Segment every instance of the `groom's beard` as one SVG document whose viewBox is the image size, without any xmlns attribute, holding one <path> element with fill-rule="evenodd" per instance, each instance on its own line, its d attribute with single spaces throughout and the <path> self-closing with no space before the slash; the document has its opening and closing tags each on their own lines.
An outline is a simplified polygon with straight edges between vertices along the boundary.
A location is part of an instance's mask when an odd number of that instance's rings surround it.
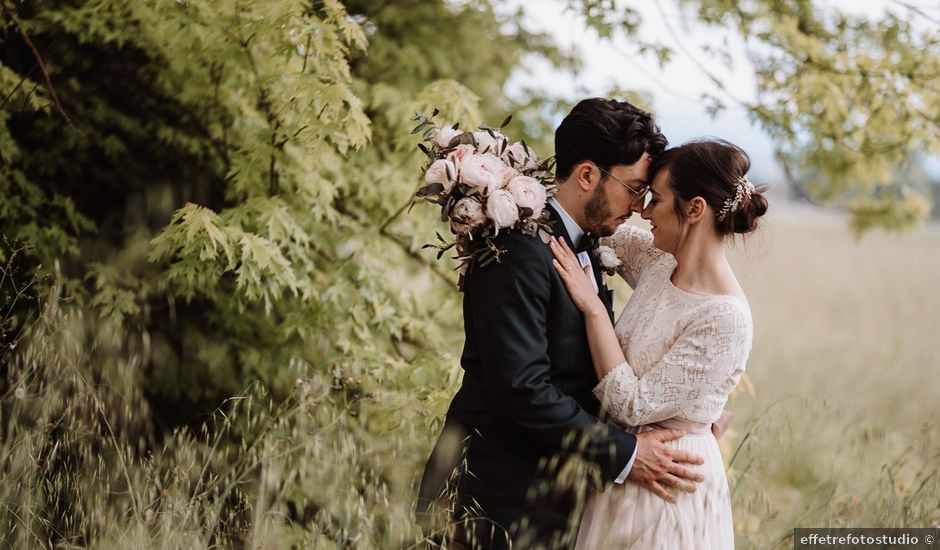
<svg viewBox="0 0 940 550">
<path fill-rule="evenodd" d="M 598 186 L 594 193 L 585 205 L 585 213 L 586 225 L 585 230 L 597 237 L 604 237 L 612 235 L 617 227 L 608 227 L 604 225 L 611 217 L 611 208 L 603 186 Z"/>
</svg>

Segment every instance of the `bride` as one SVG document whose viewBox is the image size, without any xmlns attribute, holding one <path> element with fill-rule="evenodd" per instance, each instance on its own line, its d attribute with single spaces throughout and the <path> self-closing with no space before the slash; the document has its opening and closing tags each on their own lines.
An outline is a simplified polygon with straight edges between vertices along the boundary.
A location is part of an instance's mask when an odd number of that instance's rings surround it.
<svg viewBox="0 0 940 550">
<path fill-rule="evenodd" d="M 563 240 L 551 240 L 555 267 L 578 308 L 584 313 L 593 362 L 600 382 L 593 390 L 612 420 L 633 434 L 661 427 L 682 429 L 688 434 L 668 445 L 703 456 L 705 464 L 696 468 L 706 477 L 693 493 L 656 485 L 651 492 L 632 482 L 589 496 L 577 541 L 577 548 L 708 549 L 734 548 L 729 488 L 720 451 L 709 425 L 718 420 L 728 398 L 743 373 L 752 342 L 752 321 L 748 302 L 725 256 L 725 243 L 736 234 L 750 233 L 767 209 L 767 199 L 745 178 L 751 164 L 745 151 L 722 140 L 697 140 L 666 151 L 650 165 L 651 188 L 630 207 L 652 224 L 652 232 L 624 224 L 604 243 L 614 249 L 620 264 L 615 270 L 635 290 L 615 326 L 577 259 Z"/>
</svg>

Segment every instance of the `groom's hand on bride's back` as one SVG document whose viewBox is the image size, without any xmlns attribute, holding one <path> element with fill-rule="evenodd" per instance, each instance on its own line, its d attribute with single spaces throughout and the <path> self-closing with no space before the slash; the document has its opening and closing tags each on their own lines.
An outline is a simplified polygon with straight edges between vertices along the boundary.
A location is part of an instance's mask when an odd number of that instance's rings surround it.
<svg viewBox="0 0 940 550">
<path fill-rule="evenodd" d="M 629 474 L 628 479 L 645 487 L 668 502 L 675 502 L 674 496 L 667 491 L 665 487 L 672 487 L 688 492 L 695 492 L 695 482 L 704 481 L 704 476 L 688 466 L 699 465 L 705 463 L 702 457 L 693 453 L 667 446 L 665 442 L 676 440 L 686 434 L 682 430 L 664 429 L 644 432 L 637 435 L 637 453 L 635 462 Z"/>
</svg>

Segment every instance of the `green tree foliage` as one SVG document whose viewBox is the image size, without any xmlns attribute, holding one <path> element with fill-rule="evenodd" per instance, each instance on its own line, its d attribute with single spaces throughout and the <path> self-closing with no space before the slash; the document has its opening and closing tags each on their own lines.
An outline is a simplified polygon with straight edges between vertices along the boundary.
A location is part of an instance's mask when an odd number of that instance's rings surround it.
<svg viewBox="0 0 940 550">
<path fill-rule="evenodd" d="M 553 63 L 570 64 L 544 37 L 521 31 L 516 21 L 498 21 L 488 4 L 462 6 L 423 0 L 393 3 L 320 1 L 36 2 L 2 2 L 2 124 L 0 128 L 0 233 L 31 247 L 0 257 L 41 295 L 50 295 L 56 315 L 39 317 L 23 299 L 6 317 L 33 315 L 29 347 L 4 365 L 4 409 L 16 419 L 4 436 L 4 449 L 18 449 L 3 471 L 3 485 L 22 478 L 26 491 L 6 493 L 2 522 L 12 544 L 113 540 L 115 523 L 159 528 L 146 511 L 168 512 L 151 493 L 154 477 L 171 493 L 197 498 L 200 485 L 236 487 L 211 494 L 209 510 L 198 506 L 176 515 L 183 538 L 161 544 L 189 546 L 190 534 L 207 542 L 240 539 L 269 510 L 334 543 L 374 545 L 411 536 L 412 478 L 453 384 L 461 332 L 455 274 L 420 252 L 422 236 L 440 228 L 432 217 L 404 217 L 422 160 L 409 133 L 413 112 L 438 107 L 445 119 L 471 125 L 516 109 L 500 91 L 523 54 L 541 55 Z M 221 416 L 236 418 L 232 398 L 254 382 L 262 385 L 252 391 L 283 405 L 268 414 L 242 415 L 231 430 L 214 430 L 223 443 L 196 453 L 209 471 L 190 470 L 184 443 L 218 406 Z M 264 464 L 274 468 L 273 497 L 259 504 L 249 496 L 265 489 Z M 66 510 L 53 503 L 61 492 L 92 495 Z M 65 459 L 36 467 L 52 447 Z M 115 502 L 93 500 L 117 492 L 128 496 Z M 63 431 L 42 432 L 45 422 L 60 425 Z M 283 417 L 264 430 L 261 419 Z M 110 451 L 100 454 L 95 432 Z M 89 406 L 69 407 L 69 396 Z"/>
</svg>

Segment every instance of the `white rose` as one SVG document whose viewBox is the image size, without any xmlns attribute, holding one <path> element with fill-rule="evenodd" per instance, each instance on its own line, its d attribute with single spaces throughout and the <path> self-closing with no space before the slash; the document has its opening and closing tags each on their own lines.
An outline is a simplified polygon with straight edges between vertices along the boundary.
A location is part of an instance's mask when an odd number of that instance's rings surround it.
<svg viewBox="0 0 940 550">
<path fill-rule="evenodd" d="M 507 138 L 499 132 L 494 130 L 492 136 L 486 130 L 483 130 L 472 133 L 476 144 L 476 149 L 479 154 L 485 152 L 497 155 L 503 142 Z"/>
<path fill-rule="evenodd" d="M 495 190 L 488 198 L 486 206 L 486 214 L 493 222 L 497 229 L 512 227 L 519 219 L 518 207 L 515 202 L 511 193 L 503 189 Z"/>
<path fill-rule="evenodd" d="M 528 170 L 537 168 L 538 164 L 536 155 L 530 148 L 528 152 L 521 142 L 516 142 L 506 148 L 502 156 L 507 163 L 521 170 Z M 513 156 L 511 161 L 509 157 L 510 153 Z"/>
<path fill-rule="evenodd" d="M 447 156 L 446 158 L 452 162 L 456 168 L 458 176 L 459 176 L 463 160 L 475 152 L 474 146 L 470 144 L 460 144 L 453 149 Z"/>
<path fill-rule="evenodd" d="M 601 265 L 606 271 L 611 272 L 622 264 L 615 251 L 610 247 L 605 245 L 597 246 L 596 253 L 599 261 Z"/>
<path fill-rule="evenodd" d="M 506 166 L 497 156 L 490 154 L 471 154 L 462 161 L 461 166 L 460 180 L 465 184 L 487 195 L 503 187 Z"/>
<path fill-rule="evenodd" d="M 431 139 L 432 143 L 442 149 L 447 148 L 453 139 L 463 133 L 461 130 L 456 130 L 449 126 L 445 126 L 437 130 Z"/>
<path fill-rule="evenodd" d="M 485 223 L 486 217 L 483 207 L 479 201 L 466 197 L 457 202 L 451 212 L 452 224 L 452 228 L 455 233 L 465 233 L 479 227 Z"/>
<path fill-rule="evenodd" d="M 454 163 L 446 159 L 438 159 L 428 167 L 425 173 L 425 180 L 427 184 L 441 183 L 444 187 L 443 194 L 449 193 L 457 179 L 457 171 Z"/>
<path fill-rule="evenodd" d="M 547 198 L 547 194 L 544 186 L 539 183 L 536 179 L 524 175 L 520 175 L 513 178 L 507 185 L 507 189 L 511 194 L 514 200 L 519 207 L 532 209 L 533 213 L 530 217 L 537 218 L 541 215 Z"/>
</svg>

